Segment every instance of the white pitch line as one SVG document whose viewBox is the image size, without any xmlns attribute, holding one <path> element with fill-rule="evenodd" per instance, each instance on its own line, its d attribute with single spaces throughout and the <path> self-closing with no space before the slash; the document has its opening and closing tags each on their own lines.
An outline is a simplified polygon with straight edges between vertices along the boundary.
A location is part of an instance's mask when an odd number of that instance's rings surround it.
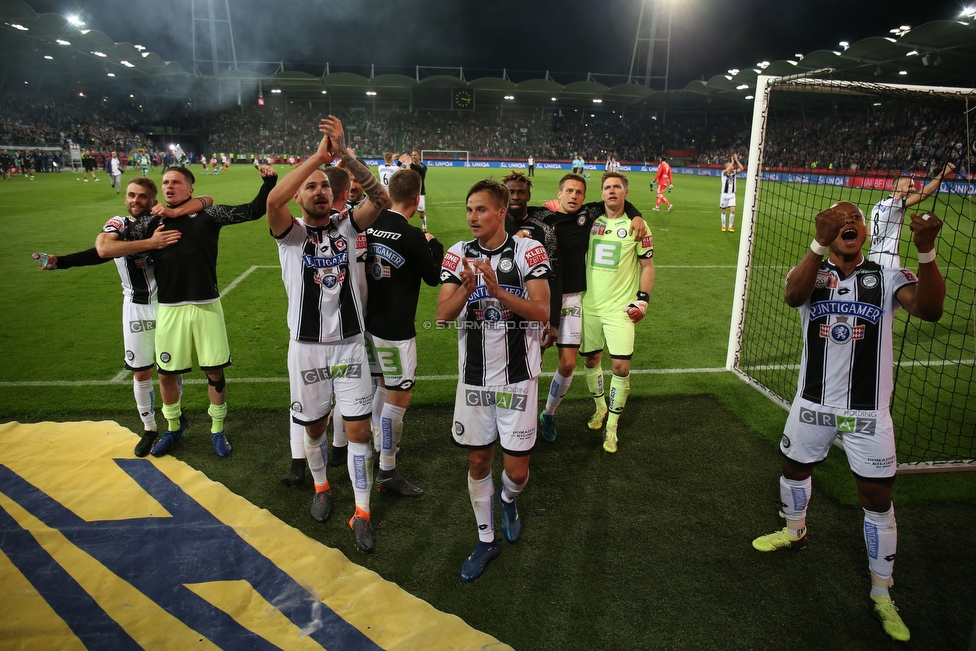
<svg viewBox="0 0 976 651">
<path fill-rule="evenodd" d="M 110 380 L 40 381 L 0 382 L 0 387 L 63 387 L 86 386 L 108 386 L 124 384 L 124 378 L 120 379 Z M 632 369 L 631 374 L 645 375 L 650 374 L 678 374 L 715 373 L 727 371 L 724 367 L 716 367 L 712 368 L 658 369 Z M 288 383 L 288 377 L 266 378 L 240 378 L 228 377 L 228 383 L 235 384 Z M 442 375 L 417 376 L 416 381 L 458 381 L 458 375 Z M 183 384 L 205 384 L 207 380 L 201 379 L 185 379 Z M 551 372 L 543 372 L 540 376 L 551 377 L 555 374 Z M 605 370 L 603 374 L 609 374 L 610 370 Z"/>
<path fill-rule="evenodd" d="M 233 289 L 255 270 L 263 268 L 272 269 L 280 269 L 280 266 L 276 265 L 253 265 L 247 270 L 231 282 L 220 294 L 224 296 Z"/>
</svg>

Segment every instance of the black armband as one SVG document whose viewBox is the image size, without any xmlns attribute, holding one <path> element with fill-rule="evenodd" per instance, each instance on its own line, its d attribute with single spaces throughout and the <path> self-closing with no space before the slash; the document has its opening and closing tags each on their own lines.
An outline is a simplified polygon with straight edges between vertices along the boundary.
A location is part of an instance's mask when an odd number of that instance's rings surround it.
<svg viewBox="0 0 976 651">
<path fill-rule="evenodd" d="M 649 298 L 649 294 L 647 292 L 639 291 L 637 293 L 637 300 L 643 301 L 647 302 Z"/>
</svg>

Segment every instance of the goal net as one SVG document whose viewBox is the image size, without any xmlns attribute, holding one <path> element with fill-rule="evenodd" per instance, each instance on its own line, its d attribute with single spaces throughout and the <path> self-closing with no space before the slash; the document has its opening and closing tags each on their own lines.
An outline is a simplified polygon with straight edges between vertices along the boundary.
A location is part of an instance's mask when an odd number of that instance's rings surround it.
<svg viewBox="0 0 976 651">
<path fill-rule="evenodd" d="M 785 274 L 801 260 L 815 233 L 814 216 L 837 201 L 849 201 L 861 208 L 871 229 L 872 207 L 890 195 L 894 178 L 908 175 L 917 191 L 932 187 L 932 196 L 907 209 L 899 246 L 902 267 L 918 271 L 917 252 L 911 242 L 908 214 L 931 211 L 945 222 L 936 245 L 938 265 L 947 285 L 944 314 L 938 323 L 923 322 L 898 309 L 894 326 L 894 391 L 891 402 L 900 472 L 960 469 L 976 470 L 976 387 L 974 369 L 976 258 L 974 235 L 973 124 L 976 90 L 888 85 L 813 78 L 774 78 L 761 76 L 757 85 L 733 315 L 727 366 L 786 406 L 796 393 L 802 344 L 799 315 L 783 301 Z M 931 183 L 948 162 L 957 172 Z"/>
<path fill-rule="evenodd" d="M 450 161 L 459 167 L 463 161 L 463 167 L 469 167 L 469 151 L 465 150 L 421 150 L 421 161 L 426 163 L 428 160 L 443 161 Z"/>
</svg>

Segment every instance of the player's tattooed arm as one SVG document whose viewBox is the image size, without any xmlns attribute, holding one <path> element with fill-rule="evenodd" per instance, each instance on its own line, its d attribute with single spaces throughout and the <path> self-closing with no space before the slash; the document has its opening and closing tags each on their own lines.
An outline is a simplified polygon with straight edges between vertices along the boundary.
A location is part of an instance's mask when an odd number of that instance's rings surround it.
<svg viewBox="0 0 976 651">
<path fill-rule="evenodd" d="M 320 130 L 327 134 L 332 140 L 342 163 L 349 171 L 352 176 L 362 187 L 367 196 L 368 205 L 362 207 L 353 214 L 357 227 L 363 230 L 369 226 L 381 210 L 388 207 L 390 203 L 389 196 L 386 190 L 371 173 L 368 167 L 352 155 L 345 144 L 341 121 L 333 116 L 321 120 Z"/>
</svg>

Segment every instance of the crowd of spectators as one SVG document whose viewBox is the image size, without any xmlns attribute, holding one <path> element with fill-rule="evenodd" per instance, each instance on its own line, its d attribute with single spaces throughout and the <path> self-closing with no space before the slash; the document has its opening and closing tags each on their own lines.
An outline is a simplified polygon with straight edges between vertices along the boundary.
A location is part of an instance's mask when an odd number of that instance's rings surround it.
<svg viewBox="0 0 976 651">
<path fill-rule="evenodd" d="M 602 162 L 612 155 L 624 162 L 652 163 L 670 152 L 680 152 L 678 164 L 723 165 L 735 152 L 746 165 L 751 127 L 744 114 L 708 115 L 703 113 L 669 114 L 577 110 L 509 109 L 502 111 L 421 111 L 336 107 L 344 122 L 348 143 L 363 157 L 381 157 L 385 151 L 436 150 L 464 150 L 473 158 L 546 159 L 567 160 L 578 155 L 590 162 Z M 315 150 L 318 142 L 317 123 L 327 105 L 275 102 L 267 106 L 236 107 L 217 112 L 197 112 L 183 104 L 175 111 L 150 114 L 133 105 L 72 96 L 68 101 L 12 90 L 0 96 L 0 144 L 14 151 L 77 144 L 84 151 L 125 153 L 134 164 L 136 152 L 149 154 L 157 165 L 165 162 L 168 146 L 146 126 L 152 124 L 172 134 L 182 134 L 184 149 L 202 152 L 204 158 L 227 153 L 238 159 L 303 157 Z M 764 163 L 768 168 L 913 171 L 926 173 L 939 162 L 952 161 L 964 174 L 967 151 L 964 116 L 927 106 L 894 105 L 818 113 L 809 110 L 772 112 L 765 140 Z M 197 164 L 201 155 L 188 154 L 186 159 Z"/>
</svg>

